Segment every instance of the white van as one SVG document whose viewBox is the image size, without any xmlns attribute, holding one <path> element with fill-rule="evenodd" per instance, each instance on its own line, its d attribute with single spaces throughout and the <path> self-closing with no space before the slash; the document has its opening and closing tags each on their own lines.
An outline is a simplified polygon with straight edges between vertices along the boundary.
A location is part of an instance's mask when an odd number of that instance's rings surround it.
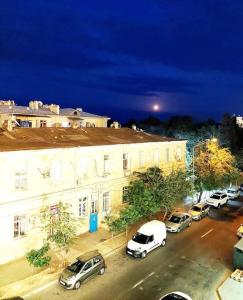
<svg viewBox="0 0 243 300">
<path fill-rule="evenodd" d="M 133 237 L 127 244 L 126 253 L 135 257 L 142 257 L 142 258 L 146 257 L 147 253 L 151 251 L 160 246 L 164 246 L 166 241 L 166 227 L 164 223 L 160 221 L 156 220 L 153 220 L 141 226 L 137 232 Z"/>
<path fill-rule="evenodd" d="M 238 186 L 233 186 L 229 187 L 227 191 L 227 195 L 229 199 L 235 199 L 239 197 L 240 195 L 240 187 Z"/>
</svg>

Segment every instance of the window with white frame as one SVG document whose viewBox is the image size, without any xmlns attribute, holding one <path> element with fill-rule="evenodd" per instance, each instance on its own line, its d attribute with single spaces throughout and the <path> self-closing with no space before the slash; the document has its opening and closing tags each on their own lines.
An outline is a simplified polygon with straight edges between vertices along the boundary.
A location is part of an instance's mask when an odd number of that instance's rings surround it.
<svg viewBox="0 0 243 300">
<path fill-rule="evenodd" d="M 97 213 L 98 211 L 98 195 L 99 194 L 96 193 L 92 194 L 91 199 L 91 203 L 90 212 L 93 213 Z"/>
<path fill-rule="evenodd" d="M 14 216 L 14 238 L 17 238 L 25 236 L 27 233 L 27 224 L 26 215 L 22 214 L 20 215 L 18 215 Z"/>
<path fill-rule="evenodd" d="M 175 151 L 174 156 L 176 161 L 179 162 L 182 160 L 182 149 L 179 147 L 175 149 Z"/>
<path fill-rule="evenodd" d="M 123 170 L 128 170 L 129 168 L 129 166 L 128 153 L 123 153 Z"/>
<path fill-rule="evenodd" d="M 127 203 L 128 201 L 128 186 L 124 186 L 122 189 L 122 201 L 123 203 Z"/>
<path fill-rule="evenodd" d="M 78 213 L 79 217 L 83 217 L 87 216 L 87 212 L 88 198 L 86 195 L 85 197 L 83 197 L 79 199 L 78 208 Z"/>
<path fill-rule="evenodd" d="M 155 149 L 153 155 L 154 157 L 154 165 L 157 166 L 159 165 L 159 152 L 156 148 L 156 151 Z"/>
<path fill-rule="evenodd" d="M 104 174 L 109 174 L 110 170 L 110 166 L 109 155 L 104 155 Z"/>
<path fill-rule="evenodd" d="M 170 152 L 169 148 L 166 148 L 165 152 L 166 150 L 166 162 L 168 163 L 170 160 Z"/>
<path fill-rule="evenodd" d="M 15 172 L 15 189 L 18 190 L 22 190 L 27 189 L 27 169 L 26 165 L 20 165 L 22 166 L 18 166 Z"/>
<path fill-rule="evenodd" d="M 61 181 L 61 161 L 59 160 L 53 160 L 51 163 L 51 178 L 52 182 L 57 183 Z"/>
<path fill-rule="evenodd" d="M 145 166 L 145 156 L 143 151 L 142 151 L 140 152 L 139 153 L 139 167 L 142 168 Z"/>
<path fill-rule="evenodd" d="M 110 193 L 108 192 L 104 192 L 103 195 L 103 207 L 102 209 L 104 214 L 108 214 L 109 213 L 110 205 Z"/>
</svg>

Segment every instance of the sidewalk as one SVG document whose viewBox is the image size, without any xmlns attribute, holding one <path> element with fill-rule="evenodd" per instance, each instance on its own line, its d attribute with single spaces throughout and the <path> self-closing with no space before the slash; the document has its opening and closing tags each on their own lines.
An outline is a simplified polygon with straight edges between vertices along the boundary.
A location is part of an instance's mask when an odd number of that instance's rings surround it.
<svg viewBox="0 0 243 300">
<path fill-rule="evenodd" d="M 25 257 L 19 259 L 0 266 L 0 299 L 15 296 L 23 296 L 30 293 L 36 289 L 51 283 L 52 281 L 56 281 L 60 273 L 63 268 L 59 266 L 46 268 L 41 270 L 35 270 L 35 273 L 32 273 L 32 270 Z M 111 234 L 108 230 L 101 228 L 96 233 L 86 233 L 78 236 L 74 240 L 67 258 L 69 263 L 70 262 L 83 253 L 97 249 L 105 258 L 122 248 L 127 243 L 127 239 L 132 236 L 143 221 L 139 222 L 141 223 L 136 224 L 130 228 L 127 234 L 124 232 L 117 235 L 112 238 Z"/>
<path fill-rule="evenodd" d="M 56 281 L 63 268 L 57 264 L 57 255 L 54 253 L 50 253 L 54 262 L 51 267 L 32 270 L 25 257 L 16 260 L 0 266 L 0 299 L 15 296 L 23 296 L 54 281 Z M 97 250 L 106 258 L 120 249 L 125 246 L 127 242 L 142 224 L 148 220 L 142 220 L 130 227 L 127 234 L 124 232 L 117 235 L 112 238 L 111 233 L 107 230 L 101 227 L 96 233 L 85 233 L 78 236 L 74 239 L 67 257 L 68 262 L 72 262 L 75 258 L 88 251 Z M 163 216 L 160 212 L 154 215 L 153 219 L 157 219 L 162 220 Z M 178 208 L 183 211 L 187 209 L 187 205 L 185 204 Z"/>
</svg>

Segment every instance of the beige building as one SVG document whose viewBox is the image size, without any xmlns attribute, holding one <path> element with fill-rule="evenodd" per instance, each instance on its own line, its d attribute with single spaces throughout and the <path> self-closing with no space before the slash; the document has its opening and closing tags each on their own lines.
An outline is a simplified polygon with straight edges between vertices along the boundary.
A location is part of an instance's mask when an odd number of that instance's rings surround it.
<svg viewBox="0 0 243 300">
<path fill-rule="evenodd" d="M 44 237 L 41 230 L 40 211 L 43 207 L 48 207 L 55 214 L 58 201 L 71 204 L 71 210 L 80 222 L 79 233 L 90 231 L 95 231 L 95 227 L 104 226 L 100 223 L 108 213 L 117 211 L 123 204 L 123 194 L 132 177 L 133 171 L 144 171 L 149 167 L 157 165 L 168 172 L 175 168 L 185 168 L 185 149 L 186 141 L 152 135 L 132 129 L 124 128 L 17 128 L 10 132 L 6 131 L 0 131 L 0 244 L 0 264 L 24 255 L 29 250 L 40 246 Z M 92 216 L 96 216 L 95 225 L 92 220 Z"/>
<path fill-rule="evenodd" d="M 36 100 L 29 102 L 29 106 L 17 106 L 13 100 L 0 100 L 0 128 L 6 128 L 10 131 L 14 127 L 29 127 L 33 128 L 52 127 L 107 127 L 107 122 L 109 119 L 108 117 L 96 115 L 85 112 L 80 108 L 72 109 L 74 108 L 60 108 L 60 105 L 52 104 L 48 105 Z"/>
</svg>

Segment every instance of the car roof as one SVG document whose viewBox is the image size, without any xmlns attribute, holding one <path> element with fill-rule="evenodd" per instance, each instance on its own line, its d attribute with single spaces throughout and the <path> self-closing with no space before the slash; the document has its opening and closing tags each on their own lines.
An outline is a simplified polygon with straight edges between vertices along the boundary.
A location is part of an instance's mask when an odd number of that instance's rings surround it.
<svg viewBox="0 0 243 300">
<path fill-rule="evenodd" d="M 209 204 L 202 202 L 199 203 L 197 203 L 192 206 L 192 207 L 196 207 L 194 206 L 198 207 L 202 207 Z"/>
<path fill-rule="evenodd" d="M 77 258 L 77 259 L 82 261 L 85 262 L 97 256 L 103 256 L 97 251 L 99 250 L 94 250 L 83 254 L 78 257 Z"/>
<path fill-rule="evenodd" d="M 163 226 L 165 229 L 165 226 L 163 222 L 158 220 L 153 220 L 151 221 L 150 221 L 142 225 L 138 230 L 138 232 L 145 234 L 149 234 L 147 235 L 153 234 L 153 231 L 157 229 L 162 229 Z"/>
<path fill-rule="evenodd" d="M 180 212 L 176 212 L 171 215 L 173 216 L 177 216 L 181 218 L 181 217 L 186 216 L 184 215 L 191 216 L 187 213 Z"/>
</svg>

